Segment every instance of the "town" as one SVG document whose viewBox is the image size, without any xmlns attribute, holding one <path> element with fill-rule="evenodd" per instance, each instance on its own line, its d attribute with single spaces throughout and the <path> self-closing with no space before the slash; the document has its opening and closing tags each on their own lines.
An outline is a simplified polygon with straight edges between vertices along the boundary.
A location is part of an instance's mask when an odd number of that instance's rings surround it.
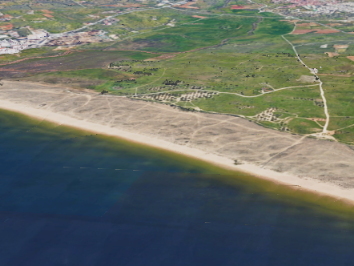
<svg viewBox="0 0 354 266">
<path fill-rule="evenodd" d="M 26 37 L 22 37 L 15 39 L 4 39 L 0 41 L 0 54 L 16 54 L 23 50 L 33 48 L 37 48 L 46 45 L 46 46 L 71 47 L 77 45 L 88 43 L 99 42 L 107 40 L 111 40 L 110 39 L 103 30 L 93 30 L 85 32 L 71 32 L 59 34 L 52 34 L 42 29 L 40 30 L 33 30 L 31 34 Z"/>
<path fill-rule="evenodd" d="M 64 47 L 69 48 L 76 45 L 99 42 L 110 41 L 118 39 L 118 37 L 113 34 L 107 35 L 108 32 L 103 30 L 93 30 L 89 28 L 100 23 L 105 26 L 110 26 L 120 21 L 116 16 L 126 14 L 134 11 L 140 7 L 130 7 L 123 11 L 117 10 L 105 11 L 101 14 L 105 14 L 104 18 L 99 19 L 99 16 L 92 15 L 88 15 L 89 18 L 98 20 L 94 22 L 85 22 L 82 27 L 72 30 L 60 33 L 51 33 L 44 29 L 33 29 L 29 26 L 14 30 L 11 21 L 14 17 L 0 12 L 0 21 L 5 21 L 10 23 L 0 26 L 0 54 L 15 54 L 19 53 L 23 50 L 33 48 L 38 48 L 44 46 L 58 46 L 58 48 Z M 52 18 L 52 12 L 47 10 L 41 10 L 44 17 Z M 22 36 L 18 33 L 21 31 L 25 31 L 29 33 Z M 26 14 L 34 14 L 33 9 Z M 35 21 L 39 23 L 43 21 Z"/>
<path fill-rule="evenodd" d="M 341 2 L 334 0 L 272 0 L 272 3 L 277 4 L 286 4 L 277 8 L 283 8 L 289 11 L 293 11 L 293 12 L 311 15 L 331 15 L 337 12 L 341 12 L 350 13 L 354 14 L 354 3 L 348 2 Z M 306 9 L 302 10 L 298 8 Z"/>
</svg>

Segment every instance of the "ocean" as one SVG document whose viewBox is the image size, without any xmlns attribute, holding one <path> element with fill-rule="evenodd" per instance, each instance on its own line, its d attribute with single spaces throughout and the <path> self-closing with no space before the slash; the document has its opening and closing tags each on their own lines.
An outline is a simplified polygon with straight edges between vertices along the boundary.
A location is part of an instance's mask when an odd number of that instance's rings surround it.
<svg viewBox="0 0 354 266">
<path fill-rule="evenodd" d="M 299 191 L 291 187 L 281 186 L 241 173 L 228 171 L 195 159 L 110 137 L 98 135 L 28 118 L 11 112 L 0 111 L 0 266 L 58 265 L 133 266 L 245 265 L 249 266 L 334 265 L 354 265 L 354 208 L 327 197 Z"/>
</svg>

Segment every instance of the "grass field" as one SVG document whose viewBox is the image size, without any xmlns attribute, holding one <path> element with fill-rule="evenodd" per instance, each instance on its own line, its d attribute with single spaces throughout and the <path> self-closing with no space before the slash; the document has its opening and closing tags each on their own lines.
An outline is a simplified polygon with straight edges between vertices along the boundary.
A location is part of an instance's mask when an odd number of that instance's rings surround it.
<svg viewBox="0 0 354 266">
<path fill-rule="evenodd" d="M 300 134 L 308 134 L 317 133 L 322 131 L 322 127 L 321 127 L 315 122 L 310 120 L 298 118 L 295 118 L 290 121 L 287 126 L 291 131 L 292 132 Z"/>
<path fill-rule="evenodd" d="M 244 98 L 236 95 L 220 94 L 210 100 L 208 99 L 202 99 L 193 101 L 193 104 L 206 111 L 211 111 L 216 112 L 233 114 L 247 116 L 253 116 L 269 108 L 276 108 L 279 115 L 284 113 L 288 117 L 297 117 L 308 118 L 315 117 L 324 118 L 323 109 L 315 104 L 315 100 L 320 98 L 320 94 L 317 87 L 304 87 L 302 88 L 298 88 L 280 91 L 253 98 Z"/>
<path fill-rule="evenodd" d="M 308 71 L 303 68 L 300 64 L 296 64 L 296 60 L 287 54 L 272 54 L 254 55 L 239 53 L 215 53 L 211 50 L 191 53 L 178 54 L 173 58 L 169 60 L 157 61 L 131 62 L 125 62 L 122 64 L 129 64 L 131 74 L 140 71 L 151 72 L 152 76 L 137 75 L 137 81 L 139 85 L 150 84 L 149 86 L 157 86 L 161 85 L 163 80 L 180 80 L 184 87 L 193 86 L 200 86 L 207 90 L 214 90 L 224 92 L 236 93 L 248 96 L 260 95 L 262 87 L 277 89 L 290 86 L 310 85 L 314 82 L 304 82 L 299 78 L 303 75 L 308 75 Z M 152 68 L 157 68 L 158 70 L 153 72 L 145 71 Z M 144 90 L 138 92 L 143 94 Z M 121 65 L 118 61 L 117 66 Z"/>
<path fill-rule="evenodd" d="M 173 52 L 181 52 L 220 44 L 224 39 L 231 42 L 236 38 L 241 38 L 246 36 L 252 29 L 254 22 L 259 26 L 254 32 L 257 37 L 266 35 L 277 36 L 291 31 L 291 24 L 277 20 L 267 19 L 260 22 L 258 17 L 245 17 L 221 15 L 217 16 L 206 16 L 205 19 L 194 18 L 190 15 L 187 20 L 186 16 L 182 22 L 177 20 L 174 27 L 168 27 L 140 35 L 131 40 L 119 43 L 120 46 L 130 48 L 135 47 L 138 49 L 148 51 Z"/>
</svg>

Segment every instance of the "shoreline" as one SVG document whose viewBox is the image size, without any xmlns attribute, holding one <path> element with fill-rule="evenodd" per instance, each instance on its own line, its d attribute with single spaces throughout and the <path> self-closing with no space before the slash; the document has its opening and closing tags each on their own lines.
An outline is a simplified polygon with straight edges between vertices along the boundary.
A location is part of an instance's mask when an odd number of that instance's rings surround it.
<svg viewBox="0 0 354 266">
<path fill-rule="evenodd" d="M 44 120 L 61 125 L 97 133 L 98 134 L 115 137 L 135 143 L 145 145 L 200 160 L 228 170 L 246 173 L 260 179 L 266 180 L 281 185 L 313 194 L 318 194 L 331 197 L 354 206 L 354 189 L 344 189 L 334 184 L 320 182 L 310 178 L 301 178 L 295 175 L 277 172 L 272 170 L 262 168 L 256 165 L 245 163 L 241 165 L 234 165 L 234 160 L 197 149 L 184 146 L 156 138 L 123 130 L 100 124 L 78 119 L 43 109 L 39 109 L 19 104 L 6 100 L 0 100 L 0 109 L 16 112 L 35 119 Z"/>
</svg>

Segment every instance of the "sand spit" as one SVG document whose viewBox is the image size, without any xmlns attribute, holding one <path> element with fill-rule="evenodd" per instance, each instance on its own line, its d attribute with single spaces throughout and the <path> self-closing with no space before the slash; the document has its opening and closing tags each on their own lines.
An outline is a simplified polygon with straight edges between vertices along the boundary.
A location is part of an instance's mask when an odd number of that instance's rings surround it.
<svg viewBox="0 0 354 266">
<path fill-rule="evenodd" d="M 118 137 L 200 159 L 226 168 L 245 172 L 302 190 L 306 190 L 335 197 L 354 203 L 354 151 L 348 146 L 334 142 L 311 139 L 267 129 L 241 118 L 224 115 L 216 115 L 193 112 L 184 112 L 169 106 L 107 95 L 102 96 L 88 91 L 78 91 L 56 86 L 41 84 L 10 81 L 4 81 L 0 91 L 0 108 L 17 112 L 43 120 L 49 121 L 94 132 Z M 236 159 L 242 165 L 234 165 Z"/>
</svg>

